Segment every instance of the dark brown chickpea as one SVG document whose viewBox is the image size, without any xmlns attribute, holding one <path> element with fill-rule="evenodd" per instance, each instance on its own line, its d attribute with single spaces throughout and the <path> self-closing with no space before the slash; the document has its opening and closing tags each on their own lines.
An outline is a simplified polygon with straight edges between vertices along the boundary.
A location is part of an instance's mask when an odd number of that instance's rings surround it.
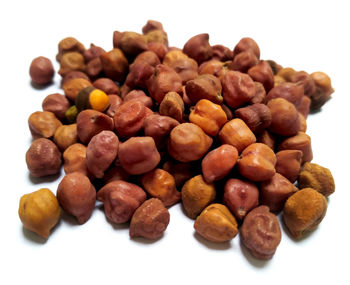
<svg viewBox="0 0 350 285">
<path fill-rule="evenodd" d="M 227 71 L 224 75 L 220 77 L 221 81 L 223 97 L 225 102 L 229 107 L 233 108 L 237 108 L 250 101 L 255 95 L 255 86 L 254 82 L 249 75 L 236 71 Z"/>
<path fill-rule="evenodd" d="M 169 135 L 172 129 L 178 125 L 180 125 L 178 121 L 170 117 L 166 116 L 162 116 L 157 114 L 154 114 L 147 117 L 144 122 L 144 132 L 146 136 L 149 136 L 153 138 L 158 148 L 160 148 L 164 146 Z"/>
<path fill-rule="evenodd" d="M 199 34 L 189 39 L 186 43 L 183 48 L 183 52 L 189 56 L 190 57 L 196 60 L 198 64 L 200 64 L 205 61 L 211 58 L 212 56 L 212 49 L 209 43 L 209 35 L 207 34 Z"/>
<path fill-rule="evenodd" d="M 123 81 L 125 77 L 128 70 L 128 61 L 123 53 L 120 49 L 116 48 L 108 52 L 104 53 L 100 56 L 102 64 L 103 70 L 109 79 L 116 80 L 116 81 L 121 82 Z"/>
<path fill-rule="evenodd" d="M 270 66 L 266 61 L 262 60 L 259 63 L 249 69 L 248 72 L 249 76 L 255 81 L 261 82 L 264 86 L 264 87 L 267 93 L 268 92 L 274 87 L 274 75 L 272 70 Z"/>
</svg>

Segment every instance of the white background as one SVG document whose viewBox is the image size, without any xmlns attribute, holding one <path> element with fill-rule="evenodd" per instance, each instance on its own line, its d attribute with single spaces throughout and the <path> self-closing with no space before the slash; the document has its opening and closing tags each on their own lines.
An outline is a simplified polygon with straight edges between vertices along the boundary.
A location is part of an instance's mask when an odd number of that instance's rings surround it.
<svg viewBox="0 0 350 285">
<path fill-rule="evenodd" d="M 0 118 L 1 130 L 0 147 L 1 201 L 0 284 L 235 284 L 326 284 L 339 280 L 338 284 L 349 284 L 348 260 L 349 252 L 349 143 L 348 138 L 350 105 L 349 80 L 349 33 L 350 23 L 346 1 L 163 1 L 72 1 L 1 1 L 0 8 Z M 101 208 L 96 207 L 92 217 L 87 223 L 81 226 L 69 217 L 63 218 L 46 242 L 29 232 L 23 229 L 17 213 L 20 196 L 46 186 L 55 193 L 59 179 L 49 181 L 29 179 L 24 157 L 31 140 L 26 118 L 33 112 L 41 109 L 41 102 L 46 95 L 59 91 L 59 75 L 54 76 L 54 85 L 41 90 L 32 89 L 28 72 L 31 60 L 39 55 L 48 56 L 59 70 L 55 59 L 57 44 L 63 37 L 74 36 L 87 47 L 92 42 L 108 50 L 112 49 L 112 35 L 114 30 L 139 32 L 148 19 L 160 20 L 168 34 L 170 45 L 181 47 L 190 37 L 203 32 L 210 33 L 210 44 L 223 44 L 231 48 L 244 36 L 250 36 L 259 43 L 262 59 L 274 59 L 282 65 L 309 72 L 324 71 L 331 76 L 335 92 L 332 98 L 319 113 L 309 116 L 307 133 L 311 135 L 315 162 L 332 169 L 336 184 L 336 192 L 330 197 L 327 215 L 318 229 L 300 241 L 293 241 L 284 230 L 281 243 L 273 259 L 266 262 L 254 260 L 240 245 L 239 237 L 226 244 L 211 244 L 194 234 L 193 222 L 184 215 L 179 204 L 170 209 L 171 220 L 164 237 L 155 242 L 128 239 L 128 226 L 116 226 L 107 222 Z"/>
</svg>

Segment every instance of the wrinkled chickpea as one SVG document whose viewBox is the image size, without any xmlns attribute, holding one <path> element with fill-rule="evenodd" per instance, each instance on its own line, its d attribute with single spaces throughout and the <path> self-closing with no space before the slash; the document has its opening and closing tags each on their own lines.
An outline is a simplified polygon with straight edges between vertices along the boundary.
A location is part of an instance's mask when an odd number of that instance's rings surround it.
<svg viewBox="0 0 350 285">
<path fill-rule="evenodd" d="M 229 48 L 225 46 L 219 44 L 217 45 L 212 46 L 212 57 L 213 59 L 217 59 L 224 62 L 224 61 L 228 61 L 233 59 L 233 51 Z"/>
<path fill-rule="evenodd" d="M 135 56 L 144 51 L 147 50 L 147 43 L 145 37 L 139 33 L 127 31 L 125 32 L 121 32 L 115 31 L 113 34 L 113 44 L 114 48 L 118 48 L 122 50 L 124 54 L 131 57 Z"/>
<path fill-rule="evenodd" d="M 321 166 L 315 163 L 305 162 L 298 178 L 298 184 L 299 188 L 312 188 L 327 197 L 335 192 L 335 185 L 333 177 L 331 171 L 327 168 Z"/>
<path fill-rule="evenodd" d="M 161 103 L 164 97 L 167 93 L 172 91 L 181 94 L 182 92 L 182 81 L 181 77 L 177 74 L 175 70 L 167 66 L 162 64 L 158 64 L 155 68 L 153 74 L 147 82 L 147 88 L 150 95 L 156 102 Z"/>
<path fill-rule="evenodd" d="M 66 97 L 72 101 L 74 102 L 75 101 L 77 96 L 81 90 L 89 86 L 92 86 L 91 82 L 89 80 L 82 78 L 74 78 L 70 80 L 65 82 L 63 86 L 63 89 Z"/>
<path fill-rule="evenodd" d="M 307 72 L 303 71 L 297 71 L 299 72 L 295 72 L 291 77 L 291 82 L 297 83 L 299 85 L 303 86 L 304 92 L 305 95 L 309 97 L 315 92 L 316 88 L 315 82 L 314 81 L 312 77 Z"/>
<path fill-rule="evenodd" d="M 258 64 L 259 61 L 257 57 L 252 49 L 248 49 L 246 50 L 241 52 L 235 56 L 233 60 L 228 66 L 229 70 L 239 71 L 245 73 L 252 67 Z"/>
<path fill-rule="evenodd" d="M 94 187 L 90 182 L 89 178 L 80 172 L 73 172 L 66 175 L 61 181 L 58 186 L 57 191 L 57 198 L 61 207 L 69 214 L 75 216 L 79 224 L 83 224 L 87 222 L 91 216 L 95 205 L 96 197 L 96 191 Z"/>
<path fill-rule="evenodd" d="M 251 98 L 250 103 L 252 104 L 261 103 L 265 103 L 266 101 L 266 92 L 264 86 L 259 82 L 255 82 L 254 80 L 255 90 L 255 95 Z"/>
<path fill-rule="evenodd" d="M 168 172 L 162 169 L 157 168 L 143 175 L 142 180 L 142 184 L 147 193 L 152 197 L 160 199 L 166 207 L 171 206 L 175 204 L 179 201 L 181 197 L 181 193 L 177 191 L 174 177 Z"/>
<path fill-rule="evenodd" d="M 40 236 L 46 239 L 50 236 L 50 230 L 57 224 L 60 218 L 61 211 L 56 197 L 48 188 L 43 188 L 28 194 L 23 195 L 20 200 L 19 208 L 18 213 L 22 223 L 25 228 L 36 233 Z"/>
<path fill-rule="evenodd" d="M 77 143 L 78 139 L 77 132 L 77 126 L 76 124 L 72 124 L 70 125 L 63 125 L 57 128 L 53 138 L 54 141 L 60 150 L 63 151 L 69 147 L 69 146 L 74 144 Z"/>
<path fill-rule="evenodd" d="M 59 42 L 58 47 L 58 53 L 56 56 L 56 60 L 59 61 L 60 61 L 64 53 L 65 54 L 67 52 L 78 52 L 82 54 L 84 53 L 85 49 L 84 45 L 78 41 L 78 40 L 73 37 L 66 37 Z"/>
<path fill-rule="evenodd" d="M 160 115 L 167 116 L 171 117 L 180 122 L 184 121 L 183 120 L 184 110 L 184 104 L 183 100 L 179 94 L 175 92 L 168 92 L 164 97 L 162 101 L 159 106 L 159 111 Z"/>
<path fill-rule="evenodd" d="M 250 101 L 255 95 L 255 86 L 254 82 L 250 76 L 246 74 L 236 71 L 227 71 L 220 77 L 222 88 L 222 94 L 225 102 L 228 106 L 232 108 L 236 108 L 241 106 Z"/>
<path fill-rule="evenodd" d="M 181 194 L 182 198 L 182 202 L 187 216 L 193 219 L 202 212 L 202 210 L 210 204 L 214 200 L 216 196 L 216 192 L 215 187 L 213 183 L 206 183 L 202 175 L 197 175 L 192 178 L 185 183 L 182 188 Z"/>
<path fill-rule="evenodd" d="M 219 79 L 213 75 L 209 74 L 204 74 L 200 75 L 194 79 L 187 82 L 185 87 L 186 93 L 192 104 L 196 103 L 202 99 L 206 99 L 214 103 L 221 104 L 223 100 L 222 94 L 221 96 L 222 87 Z"/>
<path fill-rule="evenodd" d="M 264 104 L 262 104 L 256 103 L 258 104 L 253 104 L 246 107 L 237 109 L 235 112 L 235 116 L 238 118 L 242 119 L 250 129 L 252 132 L 257 133 L 262 133 L 262 131 L 269 127 L 271 123 L 272 119 L 271 112 L 269 108 Z"/>
<path fill-rule="evenodd" d="M 119 49 L 115 48 L 110 51 L 102 54 L 101 54 L 100 58 L 102 63 L 102 67 L 104 72 L 107 76 L 109 78 L 116 81 L 121 82 L 123 81 L 125 77 L 128 70 L 128 65 L 129 67 L 128 61 L 125 56 L 123 52 Z"/>
<path fill-rule="evenodd" d="M 305 188 L 298 191 L 288 198 L 284 206 L 283 211 L 283 218 L 284 222 L 292 236 L 297 239 L 302 237 L 306 232 L 314 230 L 321 222 L 326 215 L 327 207 L 327 201 L 325 197 L 321 194 L 315 190 L 311 188 Z"/>
<path fill-rule="evenodd" d="M 86 49 L 83 53 L 83 57 L 84 55 L 85 62 L 89 62 L 94 59 L 100 57 L 101 54 L 105 52 L 105 50 L 101 47 L 97 46 L 92 43 L 91 42 L 89 49 Z M 98 88 L 97 86 L 96 88 Z"/>
<path fill-rule="evenodd" d="M 31 114 L 28 119 L 28 123 L 30 131 L 34 139 L 43 137 L 44 138 L 50 138 L 54 135 L 56 131 L 62 124 L 56 117 L 53 112 L 43 111 L 38 111 Z"/>
<path fill-rule="evenodd" d="M 143 237 L 149 239 L 156 239 L 161 237 L 166 229 L 168 225 L 170 220 L 170 216 L 169 211 L 165 208 L 163 204 L 159 199 L 155 198 L 151 198 L 142 203 L 140 207 L 137 208 L 132 217 L 130 224 L 129 233 L 131 238 L 138 237 Z"/>
<path fill-rule="evenodd" d="M 248 213 L 243 222 L 240 233 L 241 239 L 243 244 L 249 251 L 253 256 L 259 259 L 270 259 L 274 255 L 277 248 L 281 240 L 281 231 L 279 223 L 277 218 L 274 214 L 269 212 L 269 208 L 266 206 L 259 206 Z"/>
<path fill-rule="evenodd" d="M 210 205 L 204 209 L 201 213 L 196 219 L 194 226 L 197 233 L 208 240 L 215 242 L 223 242 L 228 241 L 234 238 L 238 233 L 238 225 L 234 217 L 230 212 L 225 205 L 215 203 Z"/>
<path fill-rule="evenodd" d="M 67 52 L 62 55 L 60 61 L 60 68 L 58 72 L 63 78 L 68 72 L 73 71 L 85 71 L 86 67 L 84 58 L 82 54 L 78 52 Z"/>
<path fill-rule="evenodd" d="M 172 68 L 178 73 L 182 80 L 182 84 L 186 84 L 186 82 L 195 78 L 198 76 L 198 66 L 197 62 L 193 59 L 189 57 L 181 51 L 179 50 L 171 50 L 166 53 L 163 59 L 163 64 L 168 66 Z"/>
<path fill-rule="evenodd" d="M 114 181 L 107 184 L 100 189 L 97 195 L 97 200 L 104 202 L 104 209 L 106 217 L 112 222 L 118 224 L 128 222 L 131 218 L 135 211 L 146 199 L 146 194 L 143 189 L 138 186 L 137 185 L 120 180 Z"/>
<path fill-rule="evenodd" d="M 168 136 L 173 128 L 179 125 L 178 121 L 172 118 L 167 116 L 162 116 L 157 114 L 153 114 L 144 119 L 144 132 L 146 136 L 149 136 L 153 138 L 158 148 L 161 148 L 165 146 Z"/>
<path fill-rule="evenodd" d="M 147 88 L 147 83 L 155 72 L 155 67 L 153 66 L 145 60 L 137 60 L 137 57 L 134 62 L 130 65 L 129 72 L 126 78 L 125 83 L 132 88 L 139 88 L 143 89 Z"/>
<path fill-rule="evenodd" d="M 87 147 L 86 152 L 86 164 L 91 174 L 98 178 L 102 178 L 104 175 L 104 173 L 116 158 L 118 153 L 119 141 L 118 137 L 111 131 L 102 131 L 94 136 L 90 141 Z"/>
</svg>

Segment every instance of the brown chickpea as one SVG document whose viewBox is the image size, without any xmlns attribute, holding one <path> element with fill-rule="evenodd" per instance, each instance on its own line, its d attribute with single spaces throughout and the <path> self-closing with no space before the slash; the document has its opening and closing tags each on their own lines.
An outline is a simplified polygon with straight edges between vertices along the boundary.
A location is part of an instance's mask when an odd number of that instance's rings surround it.
<svg viewBox="0 0 350 285">
<path fill-rule="evenodd" d="M 269 127 L 270 131 L 279 135 L 286 136 L 292 136 L 296 134 L 300 129 L 300 123 L 299 114 L 294 105 L 286 100 L 282 98 L 271 99 L 267 104 L 267 106 L 270 110 L 271 114 L 271 123 Z"/>
<path fill-rule="evenodd" d="M 179 201 L 181 197 L 181 193 L 177 191 L 174 177 L 168 172 L 162 169 L 157 168 L 143 175 L 142 180 L 142 184 L 147 193 L 152 197 L 160 199 L 166 207 L 171 206 L 175 204 Z"/>
<path fill-rule="evenodd" d="M 28 123 L 30 131 L 34 139 L 43 137 L 44 138 L 50 138 L 54 135 L 56 131 L 62 124 L 56 117 L 53 112 L 42 111 L 38 111 L 31 114 L 28 119 Z"/>
<path fill-rule="evenodd" d="M 222 87 L 222 92 L 224 101 L 228 106 L 232 108 L 236 108 L 241 106 L 250 101 L 255 95 L 255 86 L 254 82 L 250 76 L 246 74 L 236 71 L 230 71 L 225 72 L 220 78 Z"/>
<path fill-rule="evenodd" d="M 253 143 L 244 149 L 238 162 L 238 169 L 240 174 L 252 181 L 262 181 L 267 180 L 273 177 L 276 171 L 275 172 L 276 157 L 273 151 L 267 145 L 260 143 Z"/>
<path fill-rule="evenodd" d="M 236 148 L 228 144 L 224 144 L 219 147 L 209 152 L 203 159 L 201 164 L 203 176 L 207 183 L 211 183 L 214 181 L 219 180 L 225 177 L 232 169 L 236 163 L 238 156 L 238 152 Z"/>
<path fill-rule="evenodd" d="M 65 176 L 59 184 L 57 190 L 57 198 L 59 202 L 61 207 L 68 213 L 76 217 L 79 223 L 80 224 L 84 224 L 90 218 L 94 208 L 96 199 L 96 191 L 93 185 L 91 184 L 89 179 L 83 174 L 79 172 L 73 172 Z"/>
<path fill-rule="evenodd" d="M 239 153 L 243 151 L 243 149 L 244 149 L 251 144 L 256 142 L 256 138 L 252 131 L 249 128 L 244 122 L 244 121 L 238 118 L 236 118 L 226 123 L 222 128 L 219 133 L 219 136 L 221 143 L 226 144 L 232 145 L 232 146 L 236 147 Z"/>
<path fill-rule="evenodd" d="M 191 111 L 189 118 L 190 122 L 195 124 L 202 128 L 205 133 L 211 136 L 216 136 L 221 128 L 226 122 L 227 118 L 226 114 L 220 105 L 214 103 L 206 99 L 200 99 Z"/>
<path fill-rule="evenodd" d="M 45 138 L 40 138 L 33 141 L 30 147 L 26 153 L 26 162 L 28 169 L 33 177 L 42 177 L 59 173 L 62 161 L 61 158 L 61 154 L 56 145 L 52 141 Z"/>
<path fill-rule="evenodd" d="M 172 129 L 169 140 L 168 147 L 168 151 L 171 156 L 175 159 L 182 162 L 188 162 L 200 159 L 208 150 L 212 143 L 213 139 L 205 134 L 203 130 L 195 124 L 189 123 L 184 123 L 179 125 Z"/>
<path fill-rule="evenodd" d="M 240 233 L 241 239 L 243 244 L 249 251 L 252 255 L 258 259 L 270 259 L 274 255 L 277 248 L 281 240 L 281 229 L 277 218 L 274 214 L 269 212 L 269 208 L 266 206 L 259 206 L 248 213 L 243 222 Z"/>
<path fill-rule="evenodd" d="M 77 124 L 77 130 L 78 136 L 81 142 L 86 143 L 90 141 L 93 136 L 104 130 L 110 130 L 110 131 L 114 129 L 113 119 L 101 112 L 89 109 L 88 109 L 79 113 L 76 120 Z"/>
<path fill-rule="evenodd" d="M 58 93 L 54 93 L 47 96 L 45 98 L 42 103 L 42 107 L 43 111 L 46 111 L 54 113 L 54 114 L 58 119 L 63 120 L 65 117 L 65 113 L 70 106 L 70 104 L 68 100 L 65 96 Z"/>
<path fill-rule="evenodd" d="M 71 145 L 77 143 L 78 139 L 77 132 L 77 126 L 76 124 L 73 124 L 69 125 L 63 125 L 58 128 L 55 133 L 53 139 L 56 144 L 61 151 L 63 151 Z"/>
<path fill-rule="evenodd" d="M 197 233 L 208 240 L 215 242 L 223 242 L 228 241 L 234 238 L 238 233 L 238 225 L 234 217 L 230 212 L 225 205 L 215 203 L 210 205 L 204 209 L 201 213 L 196 219 L 194 226 Z"/>
<path fill-rule="evenodd" d="M 207 206 L 214 200 L 216 196 L 216 192 L 215 187 L 213 183 L 206 183 L 202 175 L 197 175 L 189 180 L 183 185 L 181 193 L 182 198 L 182 202 L 187 216 L 193 219 Z"/>
<path fill-rule="evenodd" d="M 135 135 L 143 126 L 146 115 L 146 107 L 139 101 L 134 99 L 126 102 L 117 109 L 115 114 L 114 119 L 115 128 L 118 134 L 122 137 L 130 137 Z"/>
<path fill-rule="evenodd" d="M 146 194 L 143 189 L 138 186 L 137 185 L 120 180 L 108 183 L 101 188 L 98 192 L 97 197 L 98 200 L 104 202 L 104 209 L 106 217 L 112 222 L 118 224 L 128 222 L 131 218 L 135 211 L 146 199 Z"/>
<path fill-rule="evenodd" d="M 119 146 L 118 155 L 121 165 L 128 173 L 133 175 L 142 174 L 148 172 L 152 170 L 157 166 L 160 161 L 160 155 L 157 149 L 153 138 L 149 137 L 133 137 L 122 143 Z"/>
<path fill-rule="evenodd" d="M 246 181 L 238 179 L 234 179 L 230 178 L 226 183 L 224 189 L 223 201 L 224 203 L 234 215 L 237 219 L 241 220 L 247 215 L 249 211 L 258 206 L 259 202 L 259 191 L 256 185 L 250 181 Z"/>
<path fill-rule="evenodd" d="M 86 163 L 86 146 L 82 144 L 78 143 L 75 143 L 70 146 L 65 150 L 63 154 L 64 164 L 64 170 L 66 174 L 68 174 L 72 172 L 80 172 L 87 176 L 90 176 Z"/>
</svg>

